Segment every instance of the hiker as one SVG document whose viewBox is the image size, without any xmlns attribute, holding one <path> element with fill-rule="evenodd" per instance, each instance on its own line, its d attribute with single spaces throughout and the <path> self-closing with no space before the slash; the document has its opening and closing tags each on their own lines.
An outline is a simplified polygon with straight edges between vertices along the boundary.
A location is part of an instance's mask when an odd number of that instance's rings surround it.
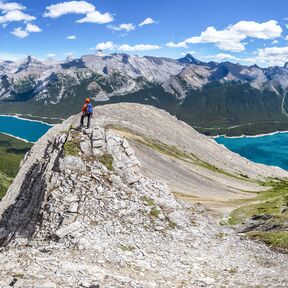
<svg viewBox="0 0 288 288">
<path fill-rule="evenodd" d="M 93 116 L 93 107 L 91 103 L 90 104 L 90 99 L 88 98 L 86 98 L 85 103 L 83 106 L 82 111 L 82 113 L 80 125 L 82 127 L 84 124 L 84 118 L 87 117 L 87 128 L 91 127 L 90 126 L 90 121 Z"/>
</svg>

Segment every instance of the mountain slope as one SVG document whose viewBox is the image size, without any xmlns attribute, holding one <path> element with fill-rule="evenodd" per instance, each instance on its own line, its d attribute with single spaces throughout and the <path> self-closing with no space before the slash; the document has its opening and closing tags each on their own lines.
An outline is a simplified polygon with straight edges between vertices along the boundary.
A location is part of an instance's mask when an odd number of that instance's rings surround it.
<svg viewBox="0 0 288 288">
<path fill-rule="evenodd" d="M 228 182 L 234 186 L 234 193 L 241 198 L 244 192 L 239 190 L 244 187 L 257 188 L 253 180 L 265 177 L 287 177 L 287 172 L 280 169 L 251 163 L 198 133 L 186 124 L 177 120 L 166 112 L 147 106 L 123 103 L 116 105 L 107 105 L 97 108 L 91 129 L 77 129 L 80 115 L 73 116 L 60 125 L 55 126 L 34 145 L 23 161 L 21 169 L 0 205 L 1 270 L 0 275 L 0 284 L 5 287 L 15 285 L 21 287 L 29 286 L 54 287 L 143 287 L 230 287 L 258 285 L 265 287 L 285 287 L 288 282 L 287 275 L 282 271 L 288 268 L 287 256 L 270 250 L 264 245 L 243 239 L 226 228 L 220 227 L 205 211 L 201 205 L 177 200 L 164 180 L 171 166 L 154 167 L 155 163 L 173 165 L 173 170 L 178 166 L 191 172 L 191 186 L 195 185 L 195 180 L 199 176 L 197 193 L 212 197 L 212 188 L 204 184 L 212 179 L 217 187 L 222 181 L 223 191 L 215 191 L 215 202 L 220 193 L 226 196 Z M 227 198 L 234 198 L 228 190 Z M 156 174 L 159 179 L 152 179 Z M 245 173 L 245 177 L 238 173 Z"/>
<path fill-rule="evenodd" d="M 18 113 L 31 114 L 39 116 L 67 117 L 78 112 L 83 100 L 88 96 L 92 98 L 95 105 L 127 101 L 148 104 L 164 109 L 193 126 L 197 126 L 207 133 L 227 131 L 231 133 L 239 133 L 243 131 L 248 133 L 263 132 L 280 129 L 285 130 L 288 126 L 286 93 L 288 85 L 288 72 L 287 67 L 275 67 L 261 68 L 256 65 L 248 66 L 226 62 L 221 63 L 211 62 L 207 63 L 197 60 L 190 54 L 178 60 L 160 57 L 141 57 L 124 54 L 117 54 L 105 55 L 93 54 L 83 56 L 78 59 L 67 58 L 65 62 L 46 61 L 42 62 L 30 57 L 18 62 L 1 61 L 0 66 L 0 113 Z M 234 127 L 242 124 L 243 128 Z"/>
</svg>

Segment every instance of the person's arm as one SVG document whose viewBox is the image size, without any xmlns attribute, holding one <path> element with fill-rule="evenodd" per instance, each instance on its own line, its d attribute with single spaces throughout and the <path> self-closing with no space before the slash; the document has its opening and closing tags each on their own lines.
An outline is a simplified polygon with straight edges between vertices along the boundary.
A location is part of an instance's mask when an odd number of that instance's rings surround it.
<svg viewBox="0 0 288 288">
<path fill-rule="evenodd" d="M 86 110 L 86 104 L 84 104 L 82 108 L 82 112 L 83 114 Z"/>
</svg>

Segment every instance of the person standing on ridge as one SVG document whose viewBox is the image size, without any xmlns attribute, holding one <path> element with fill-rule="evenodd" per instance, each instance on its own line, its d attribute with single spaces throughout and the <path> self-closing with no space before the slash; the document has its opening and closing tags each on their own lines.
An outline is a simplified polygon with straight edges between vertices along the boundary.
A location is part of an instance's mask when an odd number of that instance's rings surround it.
<svg viewBox="0 0 288 288">
<path fill-rule="evenodd" d="M 88 98 L 86 98 L 85 103 L 82 108 L 82 113 L 80 125 L 81 128 L 84 124 L 84 118 L 87 117 L 87 128 L 91 127 L 90 126 L 90 123 L 91 119 L 93 116 L 93 107 L 91 103 L 90 104 L 90 99 Z"/>
</svg>

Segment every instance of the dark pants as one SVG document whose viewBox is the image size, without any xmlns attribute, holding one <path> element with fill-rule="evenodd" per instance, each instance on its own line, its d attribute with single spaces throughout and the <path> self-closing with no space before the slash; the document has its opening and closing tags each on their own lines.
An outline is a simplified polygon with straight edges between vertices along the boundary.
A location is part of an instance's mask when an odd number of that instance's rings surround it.
<svg viewBox="0 0 288 288">
<path fill-rule="evenodd" d="M 82 127 L 83 125 L 84 127 L 84 120 L 86 116 L 87 118 L 87 128 L 91 127 L 90 126 L 90 122 L 92 115 L 91 113 L 85 114 L 84 112 L 81 117 L 81 122 L 80 122 Z"/>
</svg>

